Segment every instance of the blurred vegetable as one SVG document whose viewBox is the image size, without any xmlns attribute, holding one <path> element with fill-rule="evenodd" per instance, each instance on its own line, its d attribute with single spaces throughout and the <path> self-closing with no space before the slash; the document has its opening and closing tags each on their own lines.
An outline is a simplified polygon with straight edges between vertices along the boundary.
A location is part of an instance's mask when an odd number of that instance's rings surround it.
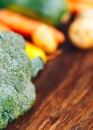
<svg viewBox="0 0 93 130">
<path fill-rule="evenodd" d="M 62 31 L 60 31 L 57 29 L 55 27 L 46 25 L 46 26 L 50 27 L 50 28 L 53 33 L 54 37 L 55 37 L 58 44 L 62 44 L 65 40 L 65 36 Z M 40 24 L 43 25 L 43 24 L 44 23 Z M 40 25 L 39 24 L 39 26 L 40 26 Z"/>
<path fill-rule="evenodd" d="M 45 25 L 42 25 L 38 27 L 36 31 L 35 30 L 32 36 L 33 41 L 35 44 L 36 45 L 43 49 L 46 53 L 52 53 L 56 51 L 58 45 L 56 39 L 53 35 L 53 33 L 49 27 Z"/>
<path fill-rule="evenodd" d="M 83 49 L 92 48 L 93 48 L 93 10 L 91 11 L 92 10 L 88 10 L 84 12 L 79 15 L 72 23 L 69 28 L 69 36 L 73 44 L 78 47 Z"/>
<path fill-rule="evenodd" d="M 41 57 L 44 62 L 45 64 L 47 60 L 47 57 L 44 51 L 38 47 L 37 47 L 29 42 L 27 41 L 26 40 L 26 45 L 25 50 L 29 57 L 30 58 L 32 59 L 37 57 Z M 13 32 L 12 31 L 9 27 L 4 24 L 0 23 L 0 32 L 4 31 L 8 31 L 11 32 L 9 31 Z"/>
<path fill-rule="evenodd" d="M 26 42 L 26 46 L 25 50 L 28 55 L 31 59 L 38 57 L 38 56 L 42 58 L 43 62 L 46 63 L 47 59 L 47 57 L 44 51 L 38 47 L 34 45 L 27 41 Z"/>
<path fill-rule="evenodd" d="M 2 23 L 0 23 L 0 32 L 5 31 L 11 31 L 11 29 L 9 27 Z"/>
<path fill-rule="evenodd" d="M 91 9 L 93 9 L 93 0 L 66 0 L 67 5 L 69 10 L 74 13 L 78 13 L 83 12 L 86 10 Z"/>
<path fill-rule="evenodd" d="M 31 19 L 26 17 L 11 11 L 2 9 L 1 11 L 0 9 L 0 21 L 4 23 L 10 27 L 12 29 L 17 32 L 22 34 L 26 36 L 31 36 L 36 29 L 44 23 Z M 64 42 L 65 39 L 64 34 L 55 28 L 51 26 L 48 27 L 53 31 L 53 33 L 54 35 L 52 36 L 56 38 L 58 44 L 60 41 L 61 43 Z M 41 34 L 40 34 L 41 36 L 43 35 Z"/>
<path fill-rule="evenodd" d="M 37 19 L 50 24 L 56 25 L 60 24 L 61 21 L 63 16 L 66 14 L 66 15 L 68 14 L 69 16 L 69 12 L 67 8 L 65 0 L 24 0 L 26 1 L 22 0 L 7 0 L 9 1 L 4 0 L 0 0 L 0 4 L 4 7 L 5 7 L 18 12 L 19 13 L 21 13 L 27 16 L 29 16 L 33 18 Z"/>
</svg>

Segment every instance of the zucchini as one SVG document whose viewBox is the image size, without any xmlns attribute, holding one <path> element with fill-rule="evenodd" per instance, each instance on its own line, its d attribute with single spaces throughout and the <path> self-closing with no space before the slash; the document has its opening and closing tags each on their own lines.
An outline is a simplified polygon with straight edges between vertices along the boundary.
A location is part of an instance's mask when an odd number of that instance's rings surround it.
<svg viewBox="0 0 93 130">
<path fill-rule="evenodd" d="M 0 0 L 0 4 L 1 6 L 12 10 L 22 14 L 33 18 L 36 19 L 40 20 L 49 24 L 57 25 L 61 23 L 62 17 L 64 17 L 65 14 L 65 17 L 68 13 L 69 14 L 68 8 L 67 8 L 65 0 L 6 0 L 8 1 L 4 0 Z"/>
</svg>

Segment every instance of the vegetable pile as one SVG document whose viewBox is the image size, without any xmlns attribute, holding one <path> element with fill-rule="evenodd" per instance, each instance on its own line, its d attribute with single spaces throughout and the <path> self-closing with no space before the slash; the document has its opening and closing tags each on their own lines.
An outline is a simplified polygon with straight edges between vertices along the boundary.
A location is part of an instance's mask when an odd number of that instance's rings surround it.
<svg viewBox="0 0 93 130">
<path fill-rule="evenodd" d="M 65 41 L 65 37 L 63 33 L 54 27 L 46 24 L 40 21 L 31 19 L 32 18 L 29 18 L 15 12 L 11 11 L 7 9 L 0 9 L 0 32 L 3 31 L 13 31 L 23 35 L 23 36 L 28 38 L 29 36 L 29 39 L 31 39 L 31 41 L 29 40 L 29 42 L 31 42 L 34 44 L 36 44 L 32 46 L 32 44 L 30 48 L 32 48 L 29 52 L 26 53 L 30 54 L 30 51 L 37 52 L 38 49 L 38 56 L 40 56 L 43 60 L 46 64 L 46 62 L 48 58 L 47 59 L 47 54 L 51 54 L 55 52 L 57 49 L 59 44 L 64 42 Z M 33 54 L 33 58 L 37 57 L 37 53 L 35 53 Z M 34 47 L 34 50 L 33 49 L 33 48 Z M 35 49 L 36 47 L 37 49 Z M 7 19 L 9 20 L 6 20 Z"/>
<path fill-rule="evenodd" d="M 5 7 L 12 10 L 17 11 L 17 12 L 22 14 L 33 18 L 36 19 L 40 20 L 49 24 L 57 25 L 61 23 L 62 18 L 64 15 L 69 13 L 65 0 L 54 0 L 56 1 L 52 0 L 26 0 L 24 3 L 24 0 L 7 0 L 9 1 L 4 0 L 0 0 L 0 5 L 3 7 Z"/>
<path fill-rule="evenodd" d="M 35 87 L 34 86 L 31 82 L 31 78 L 37 75 L 38 71 L 42 69 L 43 67 L 43 63 L 41 59 L 40 58 L 32 59 L 34 60 L 29 59 L 29 58 L 25 51 L 25 42 L 23 38 L 23 37 L 18 34 L 11 32 L 3 32 L 1 33 L 0 34 L 0 129 L 1 129 L 5 128 L 7 124 L 17 118 L 29 109 L 30 109 L 34 102 L 36 97 L 35 91 Z"/>
<path fill-rule="evenodd" d="M 2 4 L 2 9 L 0 9 L 0 33 L 0 48 L 0 130 L 6 127 L 8 123 L 16 119 L 30 109 L 34 102 L 36 97 L 35 88 L 32 82 L 31 83 L 31 78 L 36 76 L 43 67 L 43 63 L 45 63 L 49 57 L 49 55 L 54 54 L 60 44 L 65 42 L 65 36 L 62 31 L 60 31 L 52 25 L 60 25 L 62 21 L 68 20 L 69 16 L 69 11 L 76 16 L 75 20 L 70 24 L 68 31 L 68 35 L 73 44 L 77 47 L 82 49 L 93 48 L 93 2 L 90 0 L 54 0 L 28 0 L 24 2 L 24 0 L 15 0 L 11 1 L 11 0 L 6 1 L 4 0 L 0 0 L 0 8 Z M 24 38 L 20 35 L 23 35 L 26 39 L 26 45 Z M 29 15 L 31 17 L 25 17 Z"/>
</svg>

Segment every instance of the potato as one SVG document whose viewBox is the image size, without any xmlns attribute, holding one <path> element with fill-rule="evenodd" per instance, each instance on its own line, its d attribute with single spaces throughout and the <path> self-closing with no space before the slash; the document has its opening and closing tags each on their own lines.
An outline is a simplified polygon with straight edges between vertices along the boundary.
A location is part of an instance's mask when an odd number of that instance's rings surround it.
<svg viewBox="0 0 93 130">
<path fill-rule="evenodd" d="M 39 26 L 34 32 L 32 36 L 33 43 L 37 46 L 43 49 L 45 52 L 50 54 L 51 53 L 55 52 L 56 51 L 58 46 L 57 41 L 54 35 L 54 34 L 50 28 L 50 27 L 44 24 L 40 26 Z"/>
<path fill-rule="evenodd" d="M 83 49 L 92 48 L 93 46 L 93 11 L 91 14 L 87 12 L 86 14 L 86 12 L 82 14 L 75 19 L 71 24 L 69 28 L 68 33 L 70 39 L 75 46 L 80 48 Z"/>
</svg>

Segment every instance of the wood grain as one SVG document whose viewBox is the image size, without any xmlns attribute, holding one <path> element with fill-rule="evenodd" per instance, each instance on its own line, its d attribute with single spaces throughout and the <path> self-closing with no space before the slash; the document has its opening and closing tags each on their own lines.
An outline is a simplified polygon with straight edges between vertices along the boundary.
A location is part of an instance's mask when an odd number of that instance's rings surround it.
<svg viewBox="0 0 93 130">
<path fill-rule="evenodd" d="M 45 66 L 44 70 L 41 72 L 39 74 L 33 81 L 36 86 L 36 88 L 37 98 L 35 103 L 31 110 L 30 110 L 22 116 L 13 122 L 9 124 L 5 130 L 93 130 L 93 50 L 89 50 L 85 51 L 79 50 L 73 47 L 69 41 L 68 36 L 65 43 L 65 44 L 59 47 L 59 49 L 64 52 L 61 53 L 52 60 L 49 61 Z M 67 35 L 66 31 L 67 31 L 68 26 L 64 26 L 66 27 L 61 27 L 61 28 L 65 33 Z"/>
</svg>

